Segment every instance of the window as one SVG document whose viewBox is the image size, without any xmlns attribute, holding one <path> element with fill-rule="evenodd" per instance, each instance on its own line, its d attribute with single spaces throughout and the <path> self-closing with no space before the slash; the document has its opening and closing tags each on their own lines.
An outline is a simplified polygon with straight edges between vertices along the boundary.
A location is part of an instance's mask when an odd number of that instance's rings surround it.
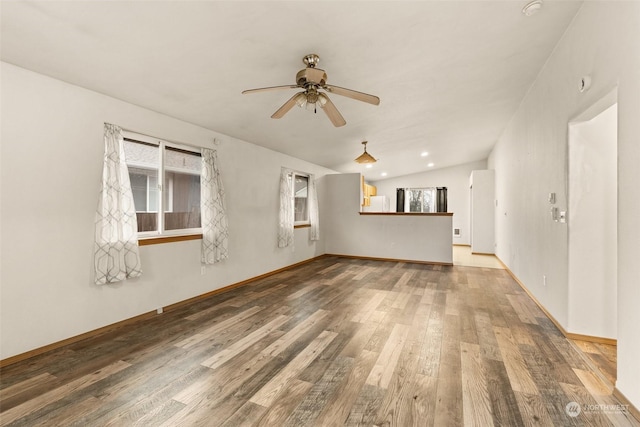
<svg viewBox="0 0 640 427">
<path fill-rule="evenodd" d="M 407 212 L 420 212 L 425 213 L 436 212 L 434 203 L 435 197 L 435 188 L 411 188 L 407 189 L 408 193 L 405 203 L 406 203 L 405 210 Z"/>
<path fill-rule="evenodd" d="M 134 200 L 138 225 L 138 232 L 142 237 L 197 233 L 201 232 L 200 207 L 200 187 L 201 157 L 200 153 L 190 148 L 128 132 L 125 133 L 124 148 Z"/>
<path fill-rule="evenodd" d="M 426 188 L 397 188 L 397 212 L 403 212 L 430 213 L 443 212 L 447 212 L 447 187 L 430 187 Z"/>
<path fill-rule="evenodd" d="M 309 225 L 308 191 L 309 181 L 309 176 L 295 173 L 293 175 L 294 212 L 294 225 Z"/>
</svg>

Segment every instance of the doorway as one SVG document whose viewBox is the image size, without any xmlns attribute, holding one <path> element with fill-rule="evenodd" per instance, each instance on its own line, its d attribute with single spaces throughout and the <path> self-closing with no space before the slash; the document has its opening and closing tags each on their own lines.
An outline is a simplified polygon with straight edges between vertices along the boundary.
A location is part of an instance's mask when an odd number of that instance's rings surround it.
<svg viewBox="0 0 640 427">
<path fill-rule="evenodd" d="M 617 91 L 613 91 L 569 124 L 568 171 L 568 268 L 569 284 L 568 331 L 573 334 L 595 337 L 603 342 L 615 343 L 617 336 L 617 193 L 618 189 L 617 174 Z"/>
</svg>

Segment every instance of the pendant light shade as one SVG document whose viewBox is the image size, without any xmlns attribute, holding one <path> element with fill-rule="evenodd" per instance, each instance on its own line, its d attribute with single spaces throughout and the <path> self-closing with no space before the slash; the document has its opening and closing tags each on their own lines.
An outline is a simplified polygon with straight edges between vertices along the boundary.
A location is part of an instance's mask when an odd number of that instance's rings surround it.
<svg viewBox="0 0 640 427">
<path fill-rule="evenodd" d="M 364 146 L 364 152 L 360 156 L 355 159 L 355 162 L 362 164 L 375 163 L 377 160 L 368 153 L 367 154 L 366 147 L 367 141 L 363 141 L 362 143 Z"/>
</svg>

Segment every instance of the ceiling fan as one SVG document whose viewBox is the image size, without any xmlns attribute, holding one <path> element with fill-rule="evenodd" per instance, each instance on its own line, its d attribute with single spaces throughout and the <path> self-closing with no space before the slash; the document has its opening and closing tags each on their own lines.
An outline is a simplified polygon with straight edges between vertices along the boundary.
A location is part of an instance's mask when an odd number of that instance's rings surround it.
<svg viewBox="0 0 640 427">
<path fill-rule="evenodd" d="M 317 107 L 321 108 L 336 127 L 344 126 L 346 122 L 326 93 L 319 91 L 322 90 L 334 94 L 351 98 L 360 101 L 375 105 L 379 105 L 380 99 L 376 96 L 340 87 L 326 84 L 327 76 L 325 71 L 316 67 L 320 59 L 318 55 L 314 54 L 310 54 L 303 57 L 303 62 L 307 67 L 296 74 L 296 84 L 261 88 L 246 90 L 241 93 L 246 94 L 275 90 L 300 88 L 304 90 L 294 95 L 270 117 L 277 119 L 281 118 L 296 105 L 309 109 L 317 112 Z"/>
</svg>

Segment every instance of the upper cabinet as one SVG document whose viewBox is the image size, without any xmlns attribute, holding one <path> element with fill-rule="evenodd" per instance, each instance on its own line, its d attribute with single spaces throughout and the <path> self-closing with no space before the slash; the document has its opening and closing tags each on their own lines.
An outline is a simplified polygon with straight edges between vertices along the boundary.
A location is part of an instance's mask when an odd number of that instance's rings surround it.
<svg viewBox="0 0 640 427">
<path fill-rule="evenodd" d="M 370 206 L 370 197 L 378 195 L 377 194 L 377 188 L 374 186 L 365 183 L 364 176 L 361 175 L 361 180 L 363 199 L 361 205 L 364 207 Z"/>
</svg>

